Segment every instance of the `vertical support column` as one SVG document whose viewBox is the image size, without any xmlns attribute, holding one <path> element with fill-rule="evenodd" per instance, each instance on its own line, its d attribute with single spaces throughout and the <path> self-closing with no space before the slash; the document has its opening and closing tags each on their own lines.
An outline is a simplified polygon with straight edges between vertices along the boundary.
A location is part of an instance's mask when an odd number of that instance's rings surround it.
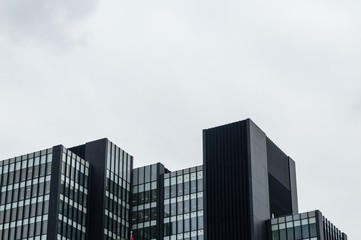
<svg viewBox="0 0 361 240">
<path fill-rule="evenodd" d="M 288 156 L 289 164 L 290 181 L 291 193 L 291 198 L 292 210 L 292 214 L 298 214 L 298 201 L 297 188 L 296 175 L 296 171 L 295 162 L 289 157 Z"/>
<path fill-rule="evenodd" d="M 59 190 L 61 170 L 61 164 L 63 153 L 63 145 L 53 146 L 52 160 L 50 189 L 49 208 L 48 217 L 47 240 L 56 240 L 57 238 L 58 215 L 59 203 Z"/>
<path fill-rule="evenodd" d="M 91 142 L 86 144 L 85 155 L 85 160 L 89 161 L 90 165 L 92 166 L 91 171 L 91 175 L 89 197 L 90 200 L 89 205 L 89 227 L 88 236 L 87 236 L 89 240 L 102 240 L 104 237 L 104 214 L 105 184 L 105 180 L 107 148 L 108 139 L 102 139 L 97 141 Z"/>
<path fill-rule="evenodd" d="M 204 188 L 205 198 L 205 239 L 209 240 L 230 239 L 236 239 L 251 240 L 251 234 L 250 185 L 249 147 L 247 143 L 248 139 L 247 120 L 209 129 L 203 131 L 203 144 L 204 150 L 203 154 L 204 164 L 205 190 Z"/>
<path fill-rule="evenodd" d="M 318 210 L 315 211 L 316 215 L 317 231 L 317 235 L 320 237 L 317 239 L 322 240 L 326 240 L 324 234 L 323 217 L 322 213 Z"/>
<path fill-rule="evenodd" d="M 268 174 L 267 157 L 267 153 L 266 134 L 255 124 L 250 120 L 248 120 L 249 149 L 250 169 L 250 187 L 251 191 L 250 195 L 251 209 L 251 221 L 252 231 L 251 229 L 252 236 L 251 240 L 262 240 L 266 239 L 267 232 L 266 229 L 266 222 L 270 217 L 269 193 Z"/>
</svg>

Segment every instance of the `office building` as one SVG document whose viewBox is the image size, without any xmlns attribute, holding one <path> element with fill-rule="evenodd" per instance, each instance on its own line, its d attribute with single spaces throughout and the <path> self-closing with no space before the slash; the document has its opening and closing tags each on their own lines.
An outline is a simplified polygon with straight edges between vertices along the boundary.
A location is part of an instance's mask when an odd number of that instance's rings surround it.
<svg viewBox="0 0 361 240">
<path fill-rule="evenodd" d="M 162 209 L 163 204 L 161 195 L 163 195 L 163 185 L 160 180 L 168 170 L 161 164 L 159 163 L 134 169 L 132 179 L 131 215 L 131 224 L 135 239 L 159 239 L 161 229 L 163 222 L 161 209 Z"/>
<path fill-rule="evenodd" d="M 135 240 L 205 240 L 233 239 L 246 240 L 299 240 L 303 239 L 336 240 L 346 240 L 347 236 L 336 228 L 318 211 L 299 214 L 298 209 L 295 162 L 273 143 L 261 129 L 249 119 L 203 130 L 203 165 L 175 171 L 168 170 L 163 164 L 158 163 L 133 169 L 133 157 L 107 139 L 102 139 L 69 148 L 60 145 L 44 150 L 5 160 L 0 162 L 0 239 L 29 239 L 120 240 L 130 239 L 131 234 Z"/>
<path fill-rule="evenodd" d="M 347 235 L 338 229 L 326 218 L 322 214 L 319 210 L 298 214 L 272 219 L 268 221 L 268 227 L 269 239 L 276 240 L 296 240 L 300 239 L 319 240 L 347 240 Z"/>
<path fill-rule="evenodd" d="M 204 206 L 203 189 L 204 185 L 203 180 L 203 166 L 194 167 L 172 172 L 171 172 L 160 163 L 133 169 L 132 202 L 132 208 L 131 221 L 134 238 L 138 240 L 153 239 L 162 239 L 166 240 L 175 239 L 204 239 Z"/>
<path fill-rule="evenodd" d="M 88 211 L 89 163 L 80 158 L 59 145 L 45 150 L 32 153 L 0 162 L 1 184 L 0 227 L 0 239 L 61 239 L 64 237 L 69 238 L 74 235 L 79 239 L 85 239 L 86 232 Z"/>
<path fill-rule="evenodd" d="M 205 213 L 206 229 L 206 239 L 210 240 L 227 239 L 244 239 L 261 240 L 266 239 L 267 233 L 263 223 L 273 215 L 278 216 L 297 213 L 298 211 L 295 165 L 294 161 L 280 150 L 266 135 L 266 134 L 249 119 L 233 123 L 209 129 L 203 130 L 203 145 L 205 180 L 207 184 L 205 186 L 205 204 L 207 209 Z"/>
<path fill-rule="evenodd" d="M 90 163 L 91 168 L 91 177 L 89 187 L 91 189 L 89 195 L 89 209 L 88 226 L 86 238 L 90 240 L 109 239 L 127 239 L 129 235 L 130 225 L 130 209 L 131 175 L 131 170 L 133 167 L 133 157 L 105 138 L 72 148 L 68 150 Z M 75 239 L 72 237 L 67 239 Z"/>
<path fill-rule="evenodd" d="M 0 212 L 0 239 L 108 239 L 127 239 L 129 235 L 130 195 L 130 178 L 132 166 L 132 157 L 106 139 L 102 139 L 69 149 L 61 145 L 41 151 L 25 155 L 0 162 L 1 199 Z"/>
</svg>

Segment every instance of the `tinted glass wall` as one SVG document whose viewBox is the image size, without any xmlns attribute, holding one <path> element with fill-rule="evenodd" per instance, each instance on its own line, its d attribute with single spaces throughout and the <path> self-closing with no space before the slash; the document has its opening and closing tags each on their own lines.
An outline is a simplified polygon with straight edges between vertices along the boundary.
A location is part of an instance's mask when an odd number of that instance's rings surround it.
<svg viewBox="0 0 361 240">
<path fill-rule="evenodd" d="M 316 212 L 311 212 L 307 213 L 273 219 L 271 220 L 272 240 L 301 240 L 305 239 L 314 240 L 319 240 L 320 238 L 319 234 L 317 231 L 316 216 Z"/>
<path fill-rule="evenodd" d="M 132 164 L 132 157 L 127 153 L 108 140 L 106 159 L 106 172 L 105 193 L 104 226 L 104 239 L 108 239 L 110 240 L 123 238 L 128 240 L 129 232 L 130 223 L 129 225 L 130 203 L 130 184 Z"/>
<path fill-rule="evenodd" d="M 268 177 L 269 188 L 270 204 L 270 213 L 277 217 L 282 216 L 293 214 L 297 214 L 298 209 L 297 198 L 297 188 L 290 183 L 295 182 L 295 176 L 291 174 L 294 167 L 294 162 L 278 147 L 268 138 L 266 139 L 267 147 L 267 155 Z M 294 197 L 292 193 L 296 194 Z M 291 198 L 295 198 L 294 200 Z"/>
<path fill-rule="evenodd" d="M 61 171 L 60 177 L 59 198 L 57 234 L 57 239 L 63 239 L 82 240 L 86 239 L 87 227 L 88 200 L 89 184 L 89 163 L 79 157 L 70 151 L 63 148 L 63 151 L 60 165 Z"/>
<path fill-rule="evenodd" d="M 0 199 L 0 239 L 46 239 L 46 235 L 48 222 L 49 200 L 52 160 L 52 149 L 47 149 L 39 152 L 32 153 L 0 162 L 0 184 L 1 188 Z"/>
<path fill-rule="evenodd" d="M 204 185 L 203 178 L 203 167 L 199 166 L 165 174 L 164 179 L 164 240 L 182 239 L 189 240 L 204 240 L 204 200 L 203 189 Z"/>
<path fill-rule="evenodd" d="M 329 221 L 324 217 L 320 211 L 316 210 L 316 211 L 282 217 L 269 220 L 270 238 L 273 240 L 347 240 L 347 236 L 338 229 Z"/>
<path fill-rule="evenodd" d="M 161 191 L 160 190 L 159 179 L 160 175 L 164 173 L 164 169 L 163 165 L 159 164 L 154 164 L 147 166 L 138 168 L 133 170 L 132 200 L 131 204 L 132 206 L 131 223 L 134 237 L 138 240 L 155 239 L 159 239 L 159 227 L 161 223 L 159 221 L 159 200 Z"/>
</svg>

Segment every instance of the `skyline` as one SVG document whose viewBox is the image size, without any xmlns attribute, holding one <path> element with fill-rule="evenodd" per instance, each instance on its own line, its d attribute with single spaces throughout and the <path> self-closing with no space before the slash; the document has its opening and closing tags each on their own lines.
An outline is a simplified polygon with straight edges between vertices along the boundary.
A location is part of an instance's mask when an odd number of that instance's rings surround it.
<svg viewBox="0 0 361 240">
<path fill-rule="evenodd" d="M 63 143 L 66 148 L 88 141 L 106 137 L 134 156 L 135 167 L 161 161 L 171 171 L 202 164 L 202 130 L 230 122 L 250 118 L 267 133 L 268 137 L 296 161 L 300 212 L 318 209 L 352 239 L 361 239 L 357 224 L 361 210 L 358 200 L 361 196 L 361 190 L 355 186 L 361 182 L 360 167 L 359 136 L 361 132 L 361 45 L 361 34 L 359 30 L 361 2 L 304 1 L 300 2 L 270 1 L 242 2 L 230 0 L 220 4 L 216 1 L 156 1 L 120 2 L 112 0 L 100 0 L 56 3 L 37 1 L 30 3 L 5 0 L 0 2 L 0 78 L 1 86 L 0 103 L 1 119 L 0 160 Z"/>
<path fill-rule="evenodd" d="M 0 162 L 3 182 L 1 199 L 2 205 L 1 217 L 3 238 L 24 236 L 42 238 L 52 238 L 59 235 L 77 239 L 80 235 L 90 239 L 127 237 L 128 227 L 135 231 L 137 239 L 193 239 L 218 239 L 223 237 L 240 239 L 246 238 L 263 240 L 272 233 L 273 239 L 315 238 L 322 239 L 336 235 L 345 240 L 348 236 L 339 230 L 318 211 L 299 214 L 298 209 L 295 162 L 273 143 L 259 127 L 249 119 L 203 130 L 203 165 L 170 172 L 161 162 L 133 169 L 133 157 L 105 138 L 83 144 L 68 149 L 60 145 Z M 79 225 L 69 224 L 67 219 L 72 216 Z M 37 224 L 26 224 L 36 219 Z M 219 219 L 224 223 L 218 229 Z M 99 226 L 99 218 L 104 224 Z M 30 212 L 21 208 L 35 210 Z M 30 208 L 30 203 L 37 205 Z M 59 224 L 64 226 L 56 228 Z M 22 226 L 21 221 L 27 226 Z M 80 210 L 84 208 L 89 211 Z"/>
<path fill-rule="evenodd" d="M 201 163 L 183 167 L 183 169 L 185 169 L 187 169 L 191 167 L 202 166 L 203 166 L 203 162 L 201 162 Z M 135 168 L 140 167 L 149 166 L 148 164 L 144 165 L 141 165 L 137 164 L 136 157 L 134 163 Z M 299 179 L 298 175 L 297 178 L 297 188 L 301 187 L 299 185 L 303 180 L 304 179 Z M 19 154 L 15 156 L 10 157 L 12 158 L 17 157 L 25 154 L 32 153 L 30 152 L 26 152 L 28 153 Z M 169 169 L 172 172 L 178 171 L 182 169 Z M 323 214 L 322 208 L 320 207 L 316 208 L 314 209 L 316 210 L 320 210 Z M 77 145 L 69 146 L 65 146 L 64 144 L 64 147 L 69 149 L 70 148 L 75 146 Z M 299 209 L 299 213 L 304 212 L 305 212 L 305 210 L 301 208 Z M 217 127 L 225 125 L 226 124 L 220 124 L 220 125 L 211 127 L 209 128 Z M 306 194 L 306 197 L 301 197 L 302 198 L 308 198 L 311 196 L 308 194 Z M 341 228 L 339 229 L 341 230 L 347 234 L 348 233 Z M 337 219 L 336 222 L 334 221 L 335 226 L 340 227 L 335 223 L 337 223 Z M 297 174 L 297 161 L 296 163 L 296 176 Z M 10 159 L 8 158 L 4 159 L 1 159 L 0 161 Z M 300 194 L 298 194 L 298 202 L 300 198 L 300 195 Z M 233 123 L 235 123 L 233 122 L 229 122 L 231 123 L 227 123 L 226 125 Z M 42 149 L 37 149 L 37 151 L 44 150 Z M 165 166 L 166 168 L 170 168 L 166 165 Z M 130 155 L 134 156 L 131 152 Z M 47 148 L 51 147 L 53 146 L 49 146 Z M 122 147 L 120 148 L 123 150 L 124 150 Z M 91 139 L 94 140 L 98 140 L 96 139 Z M 153 164 L 155 163 L 151 163 L 149 164 Z M 308 210 L 306 211 L 310 211 L 312 210 Z M 243 119 L 241 120 L 246 120 L 244 119 Z M 237 121 L 234 122 L 238 122 L 239 121 Z M 78 142 L 77 146 L 79 144 Z M 291 158 L 293 157 L 291 156 L 290 156 Z"/>
</svg>

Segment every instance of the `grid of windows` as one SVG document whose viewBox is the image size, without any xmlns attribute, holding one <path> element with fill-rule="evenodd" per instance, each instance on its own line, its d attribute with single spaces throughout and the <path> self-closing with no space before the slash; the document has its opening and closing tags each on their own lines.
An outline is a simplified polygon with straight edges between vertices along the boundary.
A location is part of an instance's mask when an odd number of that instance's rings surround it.
<svg viewBox="0 0 361 240">
<path fill-rule="evenodd" d="M 58 240 L 85 240 L 88 233 L 89 199 L 90 163 L 83 159 L 102 161 L 101 168 L 101 183 L 91 181 L 102 188 L 100 199 L 103 205 L 97 209 L 96 217 L 105 212 L 97 230 L 101 230 L 102 237 L 95 237 L 107 240 L 120 240 L 129 239 L 130 223 L 136 240 L 154 240 L 158 239 L 169 240 L 183 239 L 188 240 L 204 240 L 204 198 L 203 193 L 204 183 L 202 166 L 190 168 L 174 172 L 170 172 L 159 163 L 132 170 L 134 158 L 112 143 L 107 140 L 106 145 L 101 145 L 101 151 L 95 155 L 87 149 L 88 145 L 82 145 L 69 150 L 60 146 L 6 160 L 0 162 L 0 239 L 19 239 L 41 240 L 54 233 Z M 347 240 L 347 236 L 339 230 L 317 211 L 272 219 L 268 221 L 272 240 Z M 52 203 L 48 203 L 51 195 Z M 52 171 L 55 175 L 51 176 Z"/>
<path fill-rule="evenodd" d="M 139 240 L 152 239 L 157 239 L 158 237 L 157 221 L 158 211 L 157 200 L 158 202 L 158 183 L 157 181 L 160 174 L 158 171 L 158 164 L 151 165 L 139 168 L 133 170 L 132 200 L 132 228 L 135 239 Z"/>
<path fill-rule="evenodd" d="M 321 238 L 317 233 L 316 212 L 314 211 L 312 212 L 304 213 L 291 216 L 283 217 L 271 220 L 272 240 L 300 240 L 304 239 L 311 240 L 317 240 Z"/>
<path fill-rule="evenodd" d="M 164 240 L 173 240 L 177 239 L 194 240 L 204 240 L 204 235 L 203 228 L 204 230 L 203 187 L 203 170 L 201 166 L 164 174 Z"/>
<path fill-rule="evenodd" d="M 128 238 L 129 229 L 130 193 L 130 176 L 132 165 L 132 157 L 127 153 L 109 141 L 107 152 L 106 186 L 105 191 L 105 210 L 104 239 L 115 239 Z"/>
<path fill-rule="evenodd" d="M 63 150 L 61 165 L 60 185 L 59 194 L 58 225 L 58 239 L 68 239 L 81 240 L 85 239 L 86 233 L 87 215 L 89 174 L 89 163 L 65 148 Z"/>
<path fill-rule="evenodd" d="M 0 239 L 46 239 L 48 217 L 50 184 L 51 177 L 52 153 L 52 148 L 44 150 L 3 161 L 0 162 L 0 184 L 1 188 L 0 201 Z"/>
<path fill-rule="evenodd" d="M 339 230 L 323 216 L 322 216 L 321 212 L 316 210 L 311 212 L 303 213 L 291 216 L 282 217 L 275 219 L 270 219 L 271 225 L 272 240 L 347 240 L 347 236 Z M 317 226 L 320 226 L 319 221 L 322 221 L 323 231 L 323 235 L 317 230 Z"/>
</svg>

